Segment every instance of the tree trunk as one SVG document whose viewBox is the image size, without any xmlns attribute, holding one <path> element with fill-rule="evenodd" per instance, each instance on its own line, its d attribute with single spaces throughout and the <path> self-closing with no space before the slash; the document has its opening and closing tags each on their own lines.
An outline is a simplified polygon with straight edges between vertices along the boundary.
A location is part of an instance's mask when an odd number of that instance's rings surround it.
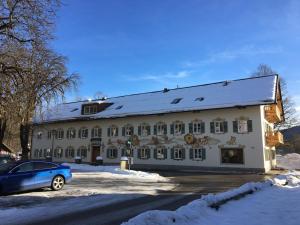
<svg viewBox="0 0 300 225">
<path fill-rule="evenodd" d="M 28 124 L 20 124 L 20 140 L 22 151 L 22 160 L 27 160 L 30 150 L 28 145 L 29 143 L 30 130 L 31 126 Z"/>
<path fill-rule="evenodd" d="M 4 136 L 6 129 L 6 122 L 8 122 L 4 119 L 0 119 L 0 145 L 1 145 L 3 144 Z"/>
</svg>

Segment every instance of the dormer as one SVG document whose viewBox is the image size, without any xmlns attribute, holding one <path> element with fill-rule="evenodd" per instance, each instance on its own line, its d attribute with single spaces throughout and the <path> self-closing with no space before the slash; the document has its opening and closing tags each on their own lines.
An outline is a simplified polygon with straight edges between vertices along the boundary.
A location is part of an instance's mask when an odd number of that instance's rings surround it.
<svg viewBox="0 0 300 225">
<path fill-rule="evenodd" d="M 84 115 L 90 115 L 98 113 L 105 110 L 107 108 L 113 104 L 114 103 L 102 102 L 90 102 L 92 103 L 87 103 L 82 105 L 81 114 Z"/>
</svg>

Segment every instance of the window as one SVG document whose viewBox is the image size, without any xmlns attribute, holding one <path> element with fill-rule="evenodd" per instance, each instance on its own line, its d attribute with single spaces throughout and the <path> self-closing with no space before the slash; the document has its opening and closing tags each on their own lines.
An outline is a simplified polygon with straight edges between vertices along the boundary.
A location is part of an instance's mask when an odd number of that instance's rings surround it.
<svg viewBox="0 0 300 225">
<path fill-rule="evenodd" d="M 42 158 L 43 156 L 43 152 L 41 148 L 39 151 L 39 158 Z"/>
<path fill-rule="evenodd" d="M 64 130 L 62 129 L 58 129 L 57 132 L 57 139 L 63 139 L 64 135 Z"/>
<path fill-rule="evenodd" d="M 51 139 L 52 137 L 52 131 L 48 131 L 47 135 L 48 139 Z"/>
<path fill-rule="evenodd" d="M 194 160 L 205 160 L 206 156 L 206 149 L 204 148 L 192 148 L 190 151 L 190 158 Z"/>
<path fill-rule="evenodd" d="M 177 98 L 175 99 L 170 103 L 173 104 L 177 104 L 183 99 L 181 98 Z"/>
<path fill-rule="evenodd" d="M 12 172 L 14 173 L 25 172 L 32 171 L 33 169 L 33 163 L 24 163 L 18 166 L 14 169 L 13 170 Z"/>
<path fill-rule="evenodd" d="M 133 126 L 128 124 L 129 125 L 125 125 L 122 130 L 122 135 L 125 136 L 132 136 L 134 133 L 134 127 Z"/>
<path fill-rule="evenodd" d="M 154 152 L 155 156 L 153 156 L 157 159 L 166 159 L 167 157 L 167 149 L 163 147 L 159 147 L 155 150 L 155 154 Z"/>
<path fill-rule="evenodd" d="M 145 137 L 146 136 L 150 135 L 151 131 L 150 130 L 150 125 L 149 125 L 145 123 L 141 124 L 138 128 L 138 135 Z"/>
<path fill-rule="evenodd" d="M 81 146 L 77 151 L 77 157 L 81 157 L 83 159 L 87 157 L 87 148 L 85 146 Z"/>
<path fill-rule="evenodd" d="M 210 123 L 211 133 L 218 133 L 216 134 L 225 133 L 228 131 L 228 126 L 227 121 L 220 121 L 218 120 Z"/>
<path fill-rule="evenodd" d="M 37 134 L 37 139 L 42 139 L 42 133 L 43 135 L 42 131 L 38 131 Z"/>
<path fill-rule="evenodd" d="M 122 156 L 130 157 L 134 157 L 134 153 L 133 149 L 122 149 Z"/>
<path fill-rule="evenodd" d="M 33 162 L 33 166 L 34 170 L 37 170 L 50 169 L 58 167 L 56 165 L 52 163 L 42 162 Z"/>
<path fill-rule="evenodd" d="M 74 139 L 76 136 L 76 130 L 73 128 L 69 128 L 67 131 L 67 138 L 70 139 Z"/>
<path fill-rule="evenodd" d="M 38 158 L 39 156 L 39 149 L 35 149 L 34 152 L 34 158 Z"/>
<path fill-rule="evenodd" d="M 183 160 L 185 157 L 185 149 L 180 147 L 175 147 L 173 150 L 172 157 L 173 155 L 173 159 L 178 160 Z"/>
<path fill-rule="evenodd" d="M 180 135 L 185 133 L 185 124 L 183 122 L 177 121 L 173 123 L 170 126 L 170 133 L 176 135 Z"/>
<path fill-rule="evenodd" d="M 118 135 L 118 127 L 114 125 L 110 126 L 112 127 L 109 127 L 107 131 L 108 131 L 108 135 L 106 136 L 111 137 L 117 137 Z"/>
<path fill-rule="evenodd" d="M 45 158 L 52 157 L 52 153 L 51 149 L 44 149 L 44 156 Z"/>
<path fill-rule="evenodd" d="M 232 164 L 243 164 L 244 162 L 244 158 L 243 149 L 235 148 L 230 148 L 223 149 L 225 148 L 221 149 L 221 163 L 227 164 L 225 163 Z"/>
<path fill-rule="evenodd" d="M 84 105 L 83 108 L 83 114 L 86 115 L 94 114 L 98 112 L 97 109 L 98 109 L 98 105 L 96 104 L 92 104 L 90 105 Z"/>
<path fill-rule="evenodd" d="M 200 134 L 206 133 L 205 132 L 205 123 L 201 121 L 196 120 L 194 121 L 193 122 L 189 124 L 189 133 Z"/>
<path fill-rule="evenodd" d="M 47 134 L 48 138 L 48 139 L 55 138 L 56 140 L 57 134 L 56 130 L 50 130 L 52 131 L 48 131 L 48 136 Z"/>
<path fill-rule="evenodd" d="M 75 151 L 73 147 L 70 146 L 66 148 L 65 153 L 65 157 L 68 158 L 74 158 Z"/>
<path fill-rule="evenodd" d="M 118 149 L 116 148 L 108 148 L 107 151 L 107 158 L 112 159 L 114 159 L 118 157 Z"/>
<path fill-rule="evenodd" d="M 79 138 L 84 139 L 88 138 L 88 129 L 84 127 L 80 128 L 80 129 L 78 134 Z"/>
<path fill-rule="evenodd" d="M 54 151 L 54 157 L 57 158 L 62 158 L 63 154 L 63 149 L 61 147 L 57 147 Z"/>
<path fill-rule="evenodd" d="M 94 127 L 92 130 L 92 138 L 100 138 L 102 133 L 102 131 L 100 127 Z"/>
<path fill-rule="evenodd" d="M 167 125 L 165 123 L 161 122 L 157 123 L 154 127 L 154 134 L 157 135 L 163 135 L 167 134 Z"/>
<path fill-rule="evenodd" d="M 138 158 L 143 159 L 149 159 L 150 157 L 150 149 L 146 147 L 142 147 L 144 148 L 140 148 L 138 154 Z"/>
<path fill-rule="evenodd" d="M 235 120 L 237 121 L 233 121 L 233 132 L 240 133 L 245 133 L 252 132 L 253 128 L 252 127 L 252 120 Z"/>
</svg>

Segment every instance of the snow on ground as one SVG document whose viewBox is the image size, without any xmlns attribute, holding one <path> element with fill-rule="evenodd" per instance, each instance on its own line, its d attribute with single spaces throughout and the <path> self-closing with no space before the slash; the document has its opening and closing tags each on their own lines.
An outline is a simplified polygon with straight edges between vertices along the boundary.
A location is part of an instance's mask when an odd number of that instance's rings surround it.
<svg viewBox="0 0 300 225">
<path fill-rule="evenodd" d="M 292 170 L 295 169 L 299 169 L 300 171 L 300 154 L 294 153 L 290 153 L 292 154 L 287 154 L 283 156 L 281 155 L 277 155 L 276 159 L 277 161 L 277 166 L 281 168 Z"/>
<path fill-rule="evenodd" d="M 171 183 L 168 179 L 154 173 L 149 173 L 138 171 L 119 170 L 118 167 L 108 166 L 94 166 L 79 164 L 67 164 L 74 170 L 72 182 L 64 186 L 63 190 L 54 192 L 49 189 L 43 189 L 24 193 L 5 196 L 0 196 L 0 220 L 1 225 L 8 224 L 19 224 L 29 222 L 33 218 L 28 215 L 34 215 L 35 218 L 40 217 L 46 218 L 52 215 L 61 215 L 69 212 L 92 207 L 111 204 L 116 202 L 129 200 L 147 195 L 154 195 L 161 191 L 167 191 L 175 188 L 175 184 Z M 18 215 L 17 217 L 12 215 Z"/>
<path fill-rule="evenodd" d="M 215 195 L 213 194 L 205 195 L 200 199 L 193 201 L 187 205 L 180 208 L 175 211 L 160 211 L 156 210 L 143 213 L 121 225 L 209 225 L 265 225 L 269 224 L 276 225 L 300 225 L 300 172 L 291 172 L 285 175 L 280 175 L 273 179 L 262 183 L 247 183 L 239 188 Z M 227 202 L 217 210 L 209 207 L 211 204 L 243 192 L 249 190 L 259 190 L 239 200 Z"/>
</svg>

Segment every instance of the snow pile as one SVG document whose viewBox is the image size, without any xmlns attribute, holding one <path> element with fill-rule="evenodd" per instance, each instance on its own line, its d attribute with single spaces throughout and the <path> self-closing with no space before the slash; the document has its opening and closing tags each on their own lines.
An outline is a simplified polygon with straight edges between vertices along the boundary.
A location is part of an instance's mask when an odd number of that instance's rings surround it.
<svg viewBox="0 0 300 225">
<path fill-rule="evenodd" d="M 276 158 L 277 162 L 277 165 L 278 167 L 291 170 L 298 169 L 300 170 L 300 154 L 294 153 L 290 153 L 292 154 L 287 154 L 283 156 L 279 155 L 278 154 Z"/>
<path fill-rule="evenodd" d="M 238 188 L 223 193 L 206 195 L 201 198 L 190 203 L 174 211 L 161 211 L 157 210 L 145 212 L 121 225 L 209 225 L 251 225 L 258 225 L 265 224 L 280 225 L 284 224 L 289 225 L 298 225 L 300 220 L 300 216 L 299 212 L 300 208 L 300 174 L 293 172 L 285 175 L 281 175 L 272 180 L 264 182 L 252 183 L 248 183 Z M 210 207 L 215 203 L 228 199 L 251 190 L 256 192 L 252 195 L 247 195 L 237 201 L 230 201 L 223 205 L 217 210 Z"/>
<path fill-rule="evenodd" d="M 96 166 L 85 164 L 65 163 L 62 164 L 70 167 L 74 172 L 76 175 L 76 172 L 101 172 L 103 176 L 111 176 L 123 178 L 138 179 L 143 179 L 147 180 L 148 179 L 156 181 L 168 181 L 168 179 L 159 175 L 159 174 L 155 173 L 151 173 L 139 171 L 131 170 L 122 170 L 117 166 Z"/>
</svg>

